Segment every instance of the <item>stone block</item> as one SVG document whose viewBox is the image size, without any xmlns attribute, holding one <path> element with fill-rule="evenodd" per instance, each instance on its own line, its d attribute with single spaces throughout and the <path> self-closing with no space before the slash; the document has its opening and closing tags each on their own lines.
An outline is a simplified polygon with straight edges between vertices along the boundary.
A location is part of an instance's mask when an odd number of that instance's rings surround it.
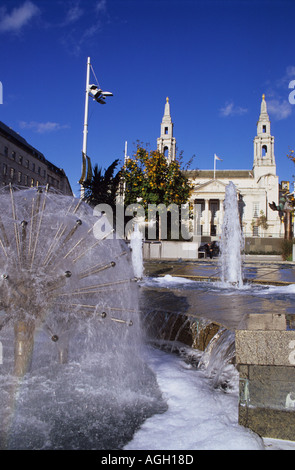
<svg viewBox="0 0 295 470">
<path fill-rule="evenodd" d="M 246 331 L 236 331 L 236 359 L 237 363 L 242 364 L 277 365 L 295 366 L 295 331 Z"/>
<path fill-rule="evenodd" d="M 252 366 L 248 366 L 248 373 L 244 369 L 242 378 L 240 373 L 240 404 L 253 408 L 268 408 L 295 411 L 295 367 L 283 366 Z"/>
<path fill-rule="evenodd" d="M 288 323 L 285 315 L 281 314 L 251 314 L 241 328 L 236 330 L 236 360 L 238 364 L 274 365 L 295 366 L 295 330 L 287 330 Z"/>
<path fill-rule="evenodd" d="M 261 436 L 277 439 L 295 441 L 295 425 L 294 412 L 290 411 L 267 408 L 252 408 L 239 404 L 239 424 L 249 428 Z"/>
</svg>

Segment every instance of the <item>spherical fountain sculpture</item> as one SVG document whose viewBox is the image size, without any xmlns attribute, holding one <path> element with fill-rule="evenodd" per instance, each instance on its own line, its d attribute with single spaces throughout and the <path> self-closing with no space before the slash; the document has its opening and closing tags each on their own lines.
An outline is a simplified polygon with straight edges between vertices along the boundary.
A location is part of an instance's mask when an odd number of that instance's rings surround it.
<svg viewBox="0 0 295 470">
<path fill-rule="evenodd" d="M 68 449 L 119 448 L 132 437 L 135 428 L 148 416 L 156 411 L 161 401 L 155 378 L 142 359 L 142 333 L 138 310 L 137 287 L 130 258 L 130 251 L 123 240 L 117 240 L 106 219 L 94 217 L 91 208 L 80 200 L 54 193 L 47 188 L 20 190 L 9 187 L 1 190 L 0 250 L 0 340 L 3 347 L 3 363 L 0 367 L 1 448 L 53 448 Z"/>
</svg>

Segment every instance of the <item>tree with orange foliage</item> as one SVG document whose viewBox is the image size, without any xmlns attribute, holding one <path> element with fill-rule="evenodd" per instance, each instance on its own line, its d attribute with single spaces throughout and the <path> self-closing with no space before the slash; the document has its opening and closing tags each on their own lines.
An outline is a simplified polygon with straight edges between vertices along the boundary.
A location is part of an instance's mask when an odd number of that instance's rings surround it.
<svg viewBox="0 0 295 470">
<path fill-rule="evenodd" d="M 181 169 L 179 160 L 175 160 L 169 163 L 164 155 L 157 151 L 153 151 L 149 152 L 142 147 L 138 147 L 134 158 L 129 158 L 125 163 L 121 172 L 122 177 L 125 183 L 125 204 L 140 203 L 146 210 L 149 204 L 165 204 L 167 207 L 173 203 L 178 205 L 187 203 L 191 193 L 192 187 Z"/>
<path fill-rule="evenodd" d="M 165 212 L 165 207 L 168 213 L 171 204 L 180 206 L 188 202 L 192 189 L 191 185 L 181 169 L 180 161 L 176 160 L 169 163 L 164 155 L 158 151 L 149 151 L 139 146 L 133 158 L 127 159 L 121 171 L 121 175 L 124 182 L 124 202 L 125 206 L 133 204 L 140 204 L 144 209 L 147 221 L 149 217 L 149 209 L 152 205 L 159 208 L 159 215 L 157 219 L 158 229 L 158 236 L 161 240 L 161 211 Z"/>
</svg>

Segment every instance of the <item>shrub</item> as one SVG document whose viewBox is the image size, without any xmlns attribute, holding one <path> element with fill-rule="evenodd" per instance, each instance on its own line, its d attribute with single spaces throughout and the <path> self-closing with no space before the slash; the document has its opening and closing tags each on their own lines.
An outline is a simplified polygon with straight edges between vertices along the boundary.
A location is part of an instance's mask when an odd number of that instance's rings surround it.
<svg viewBox="0 0 295 470">
<path fill-rule="evenodd" d="M 282 252 L 281 252 L 283 261 L 284 260 L 290 261 L 292 260 L 292 256 L 293 244 L 295 241 L 295 239 L 291 240 L 284 239 L 283 241 L 282 239 L 281 248 Z"/>
</svg>

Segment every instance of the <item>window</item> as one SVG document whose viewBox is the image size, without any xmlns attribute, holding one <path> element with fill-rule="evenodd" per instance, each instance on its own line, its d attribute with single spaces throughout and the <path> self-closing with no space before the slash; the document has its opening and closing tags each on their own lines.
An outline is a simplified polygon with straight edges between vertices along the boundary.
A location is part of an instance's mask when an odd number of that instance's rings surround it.
<svg viewBox="0 0 295 470">
<path fill-rule="evenodd" d="M 28 185 L 28 176 L 26 175 L 24 175 L 24 183 L 27 187 Z"/>
<path fill-rule="evenodd" d="M 22 181 L 22 174 L 19 170 L 18 172 L 18 183 L 21 183 Z"/>
<path fill-rule="evenodd" d="M 3 167 L 3 175 L 7 175 L 7 166 L 4 162 Z"/>
<path fill-rule="evenodd" d="M 258 202 L 254 202 L 253 205 L 253 218 L 258 218 L 259 216 L 259 204 Z"/>
<path fill-rule="evenodd" d="M 168 157 L 168 147 L 164 147 L 164 156 L 167 157 Z"/>
<path fill-rule="evenodd" d="M 254 224 L 253 229 L 252 236 L 257 237 L 259 236 L 259 227 L 255 225 Z"/>
<path fill-rule="evenodd" d="M 262 129 L 263 133 L 266 133 L 266 125 L 263 125 Z"/>
<path fill-rule="evenodd" d="M 15 172 L 14 168 L 10 168 L 10 178 L 13 179 L 14 177 Z"/>
<path fill-rule="evenodd" d="M 15 161 L 16 157 L 16 152 L 14 151 L 12 151 L 11 157 L 13 158 L 11 159 Z"/>
<path fill-rule="evenodd" d="M 265 157 L 267 154 L 267 147 L 268 146 L 264 145 L 262 147 L 262 157 Z"/>
<path fill-rule="evenodd" d="M 8 148 L 6 145 L 4 148 L 4 154 L 7 158 L 8 156 Z"/>
<path fill-rule="evenodd" d="M 32 163 L 32 171 L 35 172 L 35 163 Z"/>
<path fill-rule="evenodd" d="M 31 187 L 35 186 L 34 185 L 34 180 L 35 179 L 31 178 Z"/>
<path fill-rule="evenodd" d="M 165 127 L 165 133 L 167 136 L 168 132 L 168 127 Z"/>
<path fill-rule="evenodd" d="M 21 166 L 23 162 L 23 157 L 21 156 L 19 156 L 19 160 L 18 161 Z"/>
<path fill-rule="evenodd" d="M 25 161 L 25 168 L 29 168 L 29 161 L 27 158 Z"/>
</svg>

